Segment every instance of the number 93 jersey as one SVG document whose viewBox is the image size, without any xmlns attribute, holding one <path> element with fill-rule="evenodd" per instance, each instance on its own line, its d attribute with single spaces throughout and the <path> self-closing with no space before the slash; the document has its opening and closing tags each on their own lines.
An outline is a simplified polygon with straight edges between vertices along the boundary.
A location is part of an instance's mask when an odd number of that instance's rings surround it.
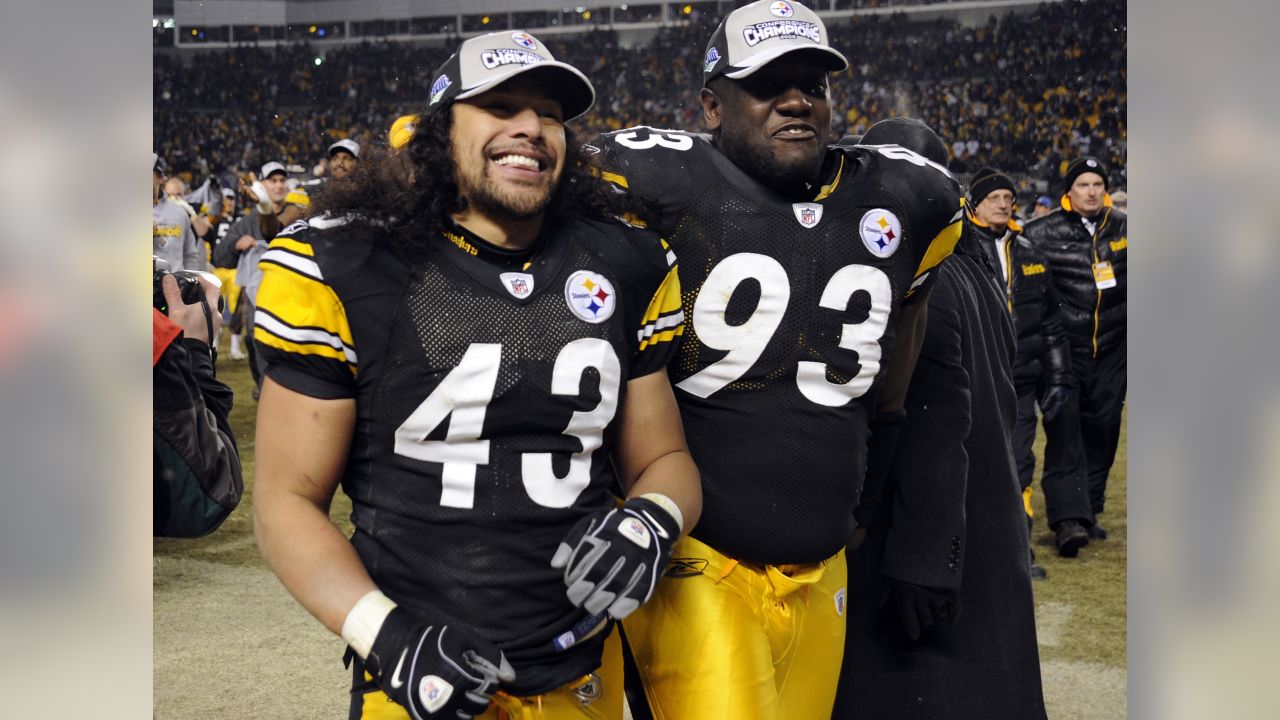
<svg viewBox="0 0 1280 720">
<path fill-rule="evenodd" d="M 613 503 L 614 475 L 607 455 L 629 380 L 664 368 L 683 328 L 674 256 L 655 234 L 616 223 L 576 220 L 545 231 L 528 253 L 505 253 L 455 225 L 411 263 L 385 246 L 385 240 L 363 241 L 330 221 L 297 222 L 273 241 L 261 261 L 264 278 L 258 299 L 255 333 L 271 379 L 299 393 L 321 398 L 355 398 L 358 417 L 341 486 L 353 502 L 354 545 L 373 579 L 396 603 L 469 625 L 504 649 L 520 677 L 507 691 L 532 695 L 558 686 L 597 668 L 603 635 L 557 655 L 551 641 L 585 616 L 567 600 L 562 573 L 549 566 L 558 544 L 580 518 Z"/>
<path fill-rule="evenodd" d="M 647 201 L 654 210 L 646 220 L 666 238 L 678 256 L 687 324 L 684 343 L 670 370 L 692 454 L 703 478 L 703 514 L 692 535 L 736 559 L 765 564 L 816 562 L 834 555 L 848 540 L 864 472 L 869 416 L 894 343 L 893 323 L 903 303 L 919 300 L 933 270 L 952 251 L 961 231 L 960 188 L 946 170 L 899 146 L 829 148 L 823 187 L 813 187 L 813 201 L 791 203 L 748 176 L 717 149 L 708 136 L 640 127 L 605 134 L 594 141 L 606 179 Z"/>
</svg>

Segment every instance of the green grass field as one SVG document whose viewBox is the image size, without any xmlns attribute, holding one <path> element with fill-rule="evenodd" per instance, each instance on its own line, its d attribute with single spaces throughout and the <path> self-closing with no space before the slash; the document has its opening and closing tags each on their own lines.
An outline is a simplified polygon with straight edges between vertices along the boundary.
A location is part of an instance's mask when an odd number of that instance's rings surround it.
<svg viewBox="0 0 1280 720">
<path fill-rule="evenodd" d="M 345 716 L 350 678 L 340 663 L 344 645 L 299 607 L 263 564 L 253 543 L 251 518 L 255 411 L 247 363 L 230 361 L 224 341 L 219 360 L 220 377 L 236 391 L 236 404 L 229 422 L 236 431 L 246 482 L 246 499 L 217 532 L 199 540 L 155 540 L 153 566 L 154 699 L 156 720 L 212 720 L 337 718 Z M 1107 542 L 1093 542 L 1071 561 L 1057 557 L 1045 522 L 1038 481 L 1034 501 L 1038 518 L 1032 544 L 1050 579 L 1034 584 L 1045 695 L 1051 718 L 1101 720 L 1126 717 L 1126 439 L 1123 434 L 1109 486 L 1107 510 L 1102 522 L 1111 534 Z M 349 534 L 349 501 L 339 493 L 330 516 Z"/>
</svg>

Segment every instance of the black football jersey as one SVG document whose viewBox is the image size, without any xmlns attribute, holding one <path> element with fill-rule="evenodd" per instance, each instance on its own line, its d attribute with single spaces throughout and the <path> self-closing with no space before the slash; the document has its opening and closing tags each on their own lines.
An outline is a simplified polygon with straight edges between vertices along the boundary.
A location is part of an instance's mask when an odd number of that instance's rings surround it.
<svg viewBox="0 0 1280 720">
<path fill-rule="evenodd" d="M 893 321 L 903 303 L 918 299 L 934 268 L 951 252 L 961 231 L 960 190 L 946 170 L 899 146 L 830 147 L 828 184 L 815 189 L 812 202 L 791 203 L 748 176 L 710 143 L 710 136 L 638 127 L 605 134 L 595 141 L 607 179 L 656 206 L 649 223 L 665 237 L 679 257 L 686 323 L 685 341 L 670 368 L 693 457 L 701 472 L 704 492 L 702 516 L 691 534 L 736 559 L 767 564 L 814 562 L 831 556 L 847 543 L 864 473 L 869 414 L 894 343 Z"/>
<path fill-rule="evenodd" d="M 611 506 L 615 477 L 607 453 L 629 380 L 664 368 L 683 328 L 674 256 L 654 233 L 613 223 L 579 220 L 544 233 L 527 253 L 507 253 L 454 226 L 413 266 L 377 242 L 360 242 L 329 221 L 315 219 L 286 228 L 264 254 L 254 331 L 271 379 L 314 398 L 355 398 L 358 418 L 341 486 L 353 502 L 354 545 L 374 581 L 391 599 L 436 621 L 459 621 L 473 627 L 504 650 L 519 674 L 508 692 L 536 695 L 598 668 L 603 635 L 556 654 L 551 641 L 585 616 L 569 603 L 561 573 L 549 564 L 559 543 L 583 515 Z"/>
</svg>

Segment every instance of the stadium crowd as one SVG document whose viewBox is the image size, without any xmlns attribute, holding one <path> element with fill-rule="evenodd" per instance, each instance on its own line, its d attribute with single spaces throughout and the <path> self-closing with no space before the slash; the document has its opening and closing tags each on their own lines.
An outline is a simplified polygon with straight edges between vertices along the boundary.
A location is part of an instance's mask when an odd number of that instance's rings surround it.
<svg viewBox="0 0 1280 720">
<path fill-rule="evenodd" d="M 890 116 L 920 117 L 951 144 L 951 169 L 963 178 L 984 164 L 1004 168 L 1021 177 L 1021 191 L 1032 191 L 1032 180 L 1049 181 L 1059 176 L 1068 160 L 1089 153 L 1115 168 L 1115 186 L 1125 187 L 1127 74 L 1125 68 L 1126 10 L 1119 0 L 1041 4 L 1033 13 L 1006 15 L 979 27 L 966 27 L 951 19 L 914 22 L 904 14 L 864 16 L 829 23 L 833 44 L 848 48 L 853 66 L 833 77 L 836 132 L 860 134 L 875 121 Z M 426 99 L 430 70 L 443 60 L 448 49 L 379 41 L 323 49 L 304 43 L 273 48 L 246 46 L 191 54 L 183 63 L 177 54 L 158 52 L 154 59 L 155 145 L 179 175 L 250 169 L 271 157 L 311 169 L 333 141 L 347 136 L 361 143 L 381 141 L 394 117 L 419 110 Z M 579 124 L 586 134 L 638 124 L 689 130 L 701 129 L 697 98 L 705 39 L 722 18 L 696 15 L 686 24 L 662 28 L 649 44 L 621 49 L 615 31 L 599 30 L 549 40 L 553 53 L 587 72 L 598 91 L 597 104 Z"/>
</svg>

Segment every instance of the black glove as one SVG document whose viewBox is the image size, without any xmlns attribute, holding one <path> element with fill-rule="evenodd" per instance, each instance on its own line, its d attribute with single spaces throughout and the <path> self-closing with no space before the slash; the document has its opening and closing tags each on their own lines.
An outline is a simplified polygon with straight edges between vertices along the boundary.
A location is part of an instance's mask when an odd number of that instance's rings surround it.
<svg viewBox="0 0 1280 720">
<path fill-rule="evenodd" d="M 1054 421 L 1065 405 L 1070 393 L 1070 388 L 1064 385 L 1050 385 L 1045 391 L 1039 403 L 1043 419 L 1049 422 Z"/>
<path fill-rule="evenodd" d="M 563 569 L 569 601 L 593 615 L 608 610 L 608 616 L 621 620 L 650 598 L 664 569 L 680 530 L 676 520 L 658 504 L 642 497 L 628 500 L 621 508 L 605 510 L 585 517 L 576 524 L 559 546 L 551 562 L 552 568 Z"/>
<path fill-rule="evenodd" d="M 959 599 L 955 591 L 923 586 L 885 576 L 886 590 L 881 605 L 892 599 L 897 614 L 908 637 L 913 641 L 919 640 L 923 632 L 937 624 L 944 622 L 953 622 L 958 618 L 960 610 Z"/>
<path fill-rule="evenodd" d="M 397 607 L 388 614 L 374 641 L 366 666 L 384 692 L 393 700 L 404 707 L 414 720 L 441 718 L 449 720 L 467 720 L 486 711 L 499 683 L 515 680 L 515 672 L 500 650 L 465 627 L 454 625 L 429 625 L 420 621 L 403 608 Z"/>
</svg>

